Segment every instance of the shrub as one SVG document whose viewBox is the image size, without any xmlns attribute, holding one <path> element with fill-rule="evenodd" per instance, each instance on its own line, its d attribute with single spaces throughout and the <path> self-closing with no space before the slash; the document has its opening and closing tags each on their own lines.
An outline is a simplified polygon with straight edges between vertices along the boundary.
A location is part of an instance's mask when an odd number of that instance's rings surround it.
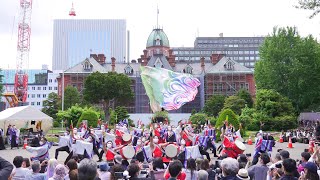
<svg viewBox="0 0 320 180">
<path fill-rule="evenodd" d="M 53 120 L 53 127 L 61 127 L 61 123 L 59 121 L 55 120 L 54 122 Z"/>
<path fill-rule="evenodd" d="M 224 121 L 228 119 L 228 124 L 232 124 L 234 126 L 235 130 L 238 130 L 239 128 L 239 123 L 240 125 L 238 118 L 238 116 L 230 109 L 223 109 L 225 110 L 221 110 L 223 111 L 219 113 L 219 117 L 217 121 L 216 122 L 215 128 L 216 127 L 218 129 L 217 134 L 217 139 L 221 138 L 220 137 L 221 132 L 221 128 L 224 122 Z"/>
<path fill-rule="evenodd" d="M 97 127 L 98 115 L 98 113 L 90 109 L 89 109 L 85 111 L 84 111 L 81 116 L 79 120 L 78 121 L 77 126 L 78 128 L 80 124 L 83 120 L 87 120 L 88 126 L 89 127 Z"/>
<path fill-rule="evenodd" d="M 208 116 L 206 114 L 202 113 L 197 113 L 193 115 L 190 117 L 190 120 L 193 125 L 194 124 L 198 124 L 205 125 L 203 124 L 207 123 Z"/>
<path fill-rule="evenodd" d="M 166 117 L 168 119 L 168 123 L 170 123 L 170 120 L 169 115 L 167 111 L 157 111 L 159 112 L 155 112 L 153 116 L 153 118 L 161 117 L 165 119 Z"/>
</svg>

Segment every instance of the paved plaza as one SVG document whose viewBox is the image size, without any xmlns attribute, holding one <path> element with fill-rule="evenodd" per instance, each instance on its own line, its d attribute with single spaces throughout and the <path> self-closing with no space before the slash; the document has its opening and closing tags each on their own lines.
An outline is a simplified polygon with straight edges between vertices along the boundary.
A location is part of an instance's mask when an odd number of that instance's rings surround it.
<svg viewBox="0 0 320 180">
<path fill-rule="evenodd" d="M 294 148 L 290 149 L 287 148 L 288 143 L 276 143 L 272 153 L 273 158 L 279 148 L 288 150 L 290 153 L 291 158 L 296 159 L 301 159 L 300 153 L 304 151 L 304 149 L 308 149 L 308 144 L 294 143 L 293 144 Z M 19 149 L 15 149 L 11 150 L 10 148 L 7 148 L 7 150 L 0 150 L 0 156 L 12 163 L 14 157 L 19 155 L 25 157 L 30 157 L 33 155 L 20 147 Z M 65 152 L 60 152 L 59 154 L 58 161 L 62 163 L 63 163 L 66 158 L 68 154 Z M 254 149 L 254 145 L 246 145 L 247 149 L 244 153 L 252 153 L 253 155 Z M 54 146 L 50 149 L 49 154 L 50 152 L 50 158 L 54 158 L 55 149 L 59 148 L 57 147 L 59 146 Z M 95 155 L 93 159 L 98 160 L 97 156 Z M 213 158 L 213 162 L 215 159 L 211 153 L 211 157 Z M 105 158 L 105 153 L 104 156 L 104 160 Z"/>
</svg>

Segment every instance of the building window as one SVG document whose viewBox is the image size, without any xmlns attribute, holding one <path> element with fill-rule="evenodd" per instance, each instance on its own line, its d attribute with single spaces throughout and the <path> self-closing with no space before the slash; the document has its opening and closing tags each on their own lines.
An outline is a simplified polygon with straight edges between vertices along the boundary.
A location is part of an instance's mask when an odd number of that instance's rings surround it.
<svg viewBox="0 0 320 180">
<path fill-rule="evenodd" d="M 52 87 L 49 87 L 49 90 L 52 90 Z"/>
<path fill-rule="evenodd" d="M 43 98 L 46 98 L 48 96 L 45 94 L 43 94 Z"/>
<path fill-rule="evenodd" d="M 35 90 L 35 87 L 32 87 L 32 90 Z"/>
<path fill-rule="evenodd" d="M 29 97 L 29 93 L 27 97 L 28 99 Z"/>
<path fill-rule="evenodd" d="M 90 70 L 91 69 L 91 65 L 89 61 L 85 61 L 87 62 L 84 62 L 83 67 L 84 70 Z"/>
<path fill-rule="evenodd" d="M 55 87 L 54 86 L 54 90 L 57 90 L 59 88 Z"/>
<path fill-rule="evenodd" d="M 250 60 L 254 60 L 254 59 L 253 55 L 251 58 L 250 56 Z"/>
<path fill-rule="evenodd" d="M 52 79 L 49 79 L 49 83 L 52 83 Z"/>
<path fill-rule="evenodd" d="M 57 83 L 57 79 L 55 79 L 54 82 Z"/>
<path fill-rule="evenodd" d="M 31 94 L 31 97 L 34 98 L 35 98 L 35 94 Z"/>
<path fill-rule="evenodd" d="M 34 106 L 34 102 L 31 102 L 31 105 Z"/>
<path fill-rule="evenodd" d="M 233 63 L 230 61 L 229 61 L 224 65 L 227 70 L 232 70 L 233 68 Z"/>
<path fill-rule="evenodd" d="M 247 83 L 244 85 L 247 87 L 245 87 L 248 92 L 249 90 L 249 84 Z"/>
<path fill-rule="evenodd" d="M 41 102 L 37 102 L 37 106 L 40 106 L 41 104 Z"/>
<path fill-rule="evenodd" d="M 222 93 L 223 89 L 223 84 L 221 82 L 219 85 L 219 89 Z"/>
<path fill-rule="evenodd" d="M 244 83 L 241 83 L 240 85 L 240 89 L 244 89 Z"/>
<path fill-rule="evenodd" d="M 124 68 L 125 74 L 132 74 L 133 72 L 133 68 L 132 70 L 131 66 L 127 65 L 125 69 Z"/>
<path fill-rule="evenodd" d="M 192 74 L 192 67 L 188 65 L 183 71 L 185 73 Z"/>
<path fill-rule="evenodd" d="M 37 87 L 37 90 L 41 90 L 41 87 Z"/>
<path fill-rule="evenodd" d="M 43 87 L 43 90 L 46 90 L 46 87 Z"/>
<path fill-rule="evenodd" d="M 37 94 L 37 98 L 40 98 L 41 96 L 41 94 Z"/>
<path fill-rule="evenodd" d="M 214 90 L 215 92 L 218 91 L 218 84 L 214 84 Z"/>
</svg>

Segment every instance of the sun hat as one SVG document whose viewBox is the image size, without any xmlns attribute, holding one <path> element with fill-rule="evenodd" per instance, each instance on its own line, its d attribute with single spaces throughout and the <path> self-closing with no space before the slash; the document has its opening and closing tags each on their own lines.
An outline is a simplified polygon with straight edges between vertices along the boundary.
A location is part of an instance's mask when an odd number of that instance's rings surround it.
<svg viewBox="0 0 320 180">
<path fill-rule="evenodd" d="M 250 180 L 250 176 L 249 178 L 248 171 L 247 170 L 242 168 L 242 169 L 239 170 L 237 175 L 236 176 L 241 179 L 244 180 Z"/>
</svg>

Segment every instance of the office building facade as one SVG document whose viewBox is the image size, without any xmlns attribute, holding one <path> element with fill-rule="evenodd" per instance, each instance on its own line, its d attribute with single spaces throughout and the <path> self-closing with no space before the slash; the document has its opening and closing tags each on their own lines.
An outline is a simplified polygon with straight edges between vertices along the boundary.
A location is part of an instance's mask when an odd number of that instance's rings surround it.
<svg viewBox="0 0 320 180">
<path fill-rule="evenodd" d="M 105 55 L 109 60 L 111 56 L 116 58 L 119 60 L 124 60 L 126 53 L 126 20 L 106 19 L 58 19 L 54 20 L 53 35 L 53 51 L 52 64 L 53 70 L 65 70 L 79 63 L 80 58 L 82 60 L 86 58 L 88 54 L 93 53 L 101 53 Z"/>
<path fill-rule="evenodd" d="M 180 61 L 191 62 L 200 61 L 200 57 L 205 57 L 205 61 L 210 61 L 211 54 L 223 54 L 227 57 L 235 61 L 248 68 L 253 69 L 256 62 L 260 59 L 259 54 L 259 48 L 264 41 L 264 37 L 224 37 L 221 34 L 220 37 L 197 37 L 194 43 L 194 47 L 174 47 L 172 48 L 174 52 L 176 61 Z"/>
<path fill-rule="evenodd" d="M 43 101 L 47 99 L 50 93 L 54 92 L 57 93 L 58 91 L 58 85 L 57 78 L 59 75 L 60 71 L 52 71 L 45 69 L 29 69 L 31 70 L 27 70 L 28 78 L 28 90 L 27 103 L 32 106 L 34 106 L 40 110 L 42 109 L 43 105 Z M 3 69 L 0 73 L 0 75 L 3 75 L 3 82 L 4 88 L 3 92 L 14 92 L 14 79 L 16 71 L 17 70 L 11 69 Z M 1 101 L 6 102 L 6 100 L 3 96 Z M 7 102 L 6 104 L 7 108 L 9 106 Z"/>
</svg>

